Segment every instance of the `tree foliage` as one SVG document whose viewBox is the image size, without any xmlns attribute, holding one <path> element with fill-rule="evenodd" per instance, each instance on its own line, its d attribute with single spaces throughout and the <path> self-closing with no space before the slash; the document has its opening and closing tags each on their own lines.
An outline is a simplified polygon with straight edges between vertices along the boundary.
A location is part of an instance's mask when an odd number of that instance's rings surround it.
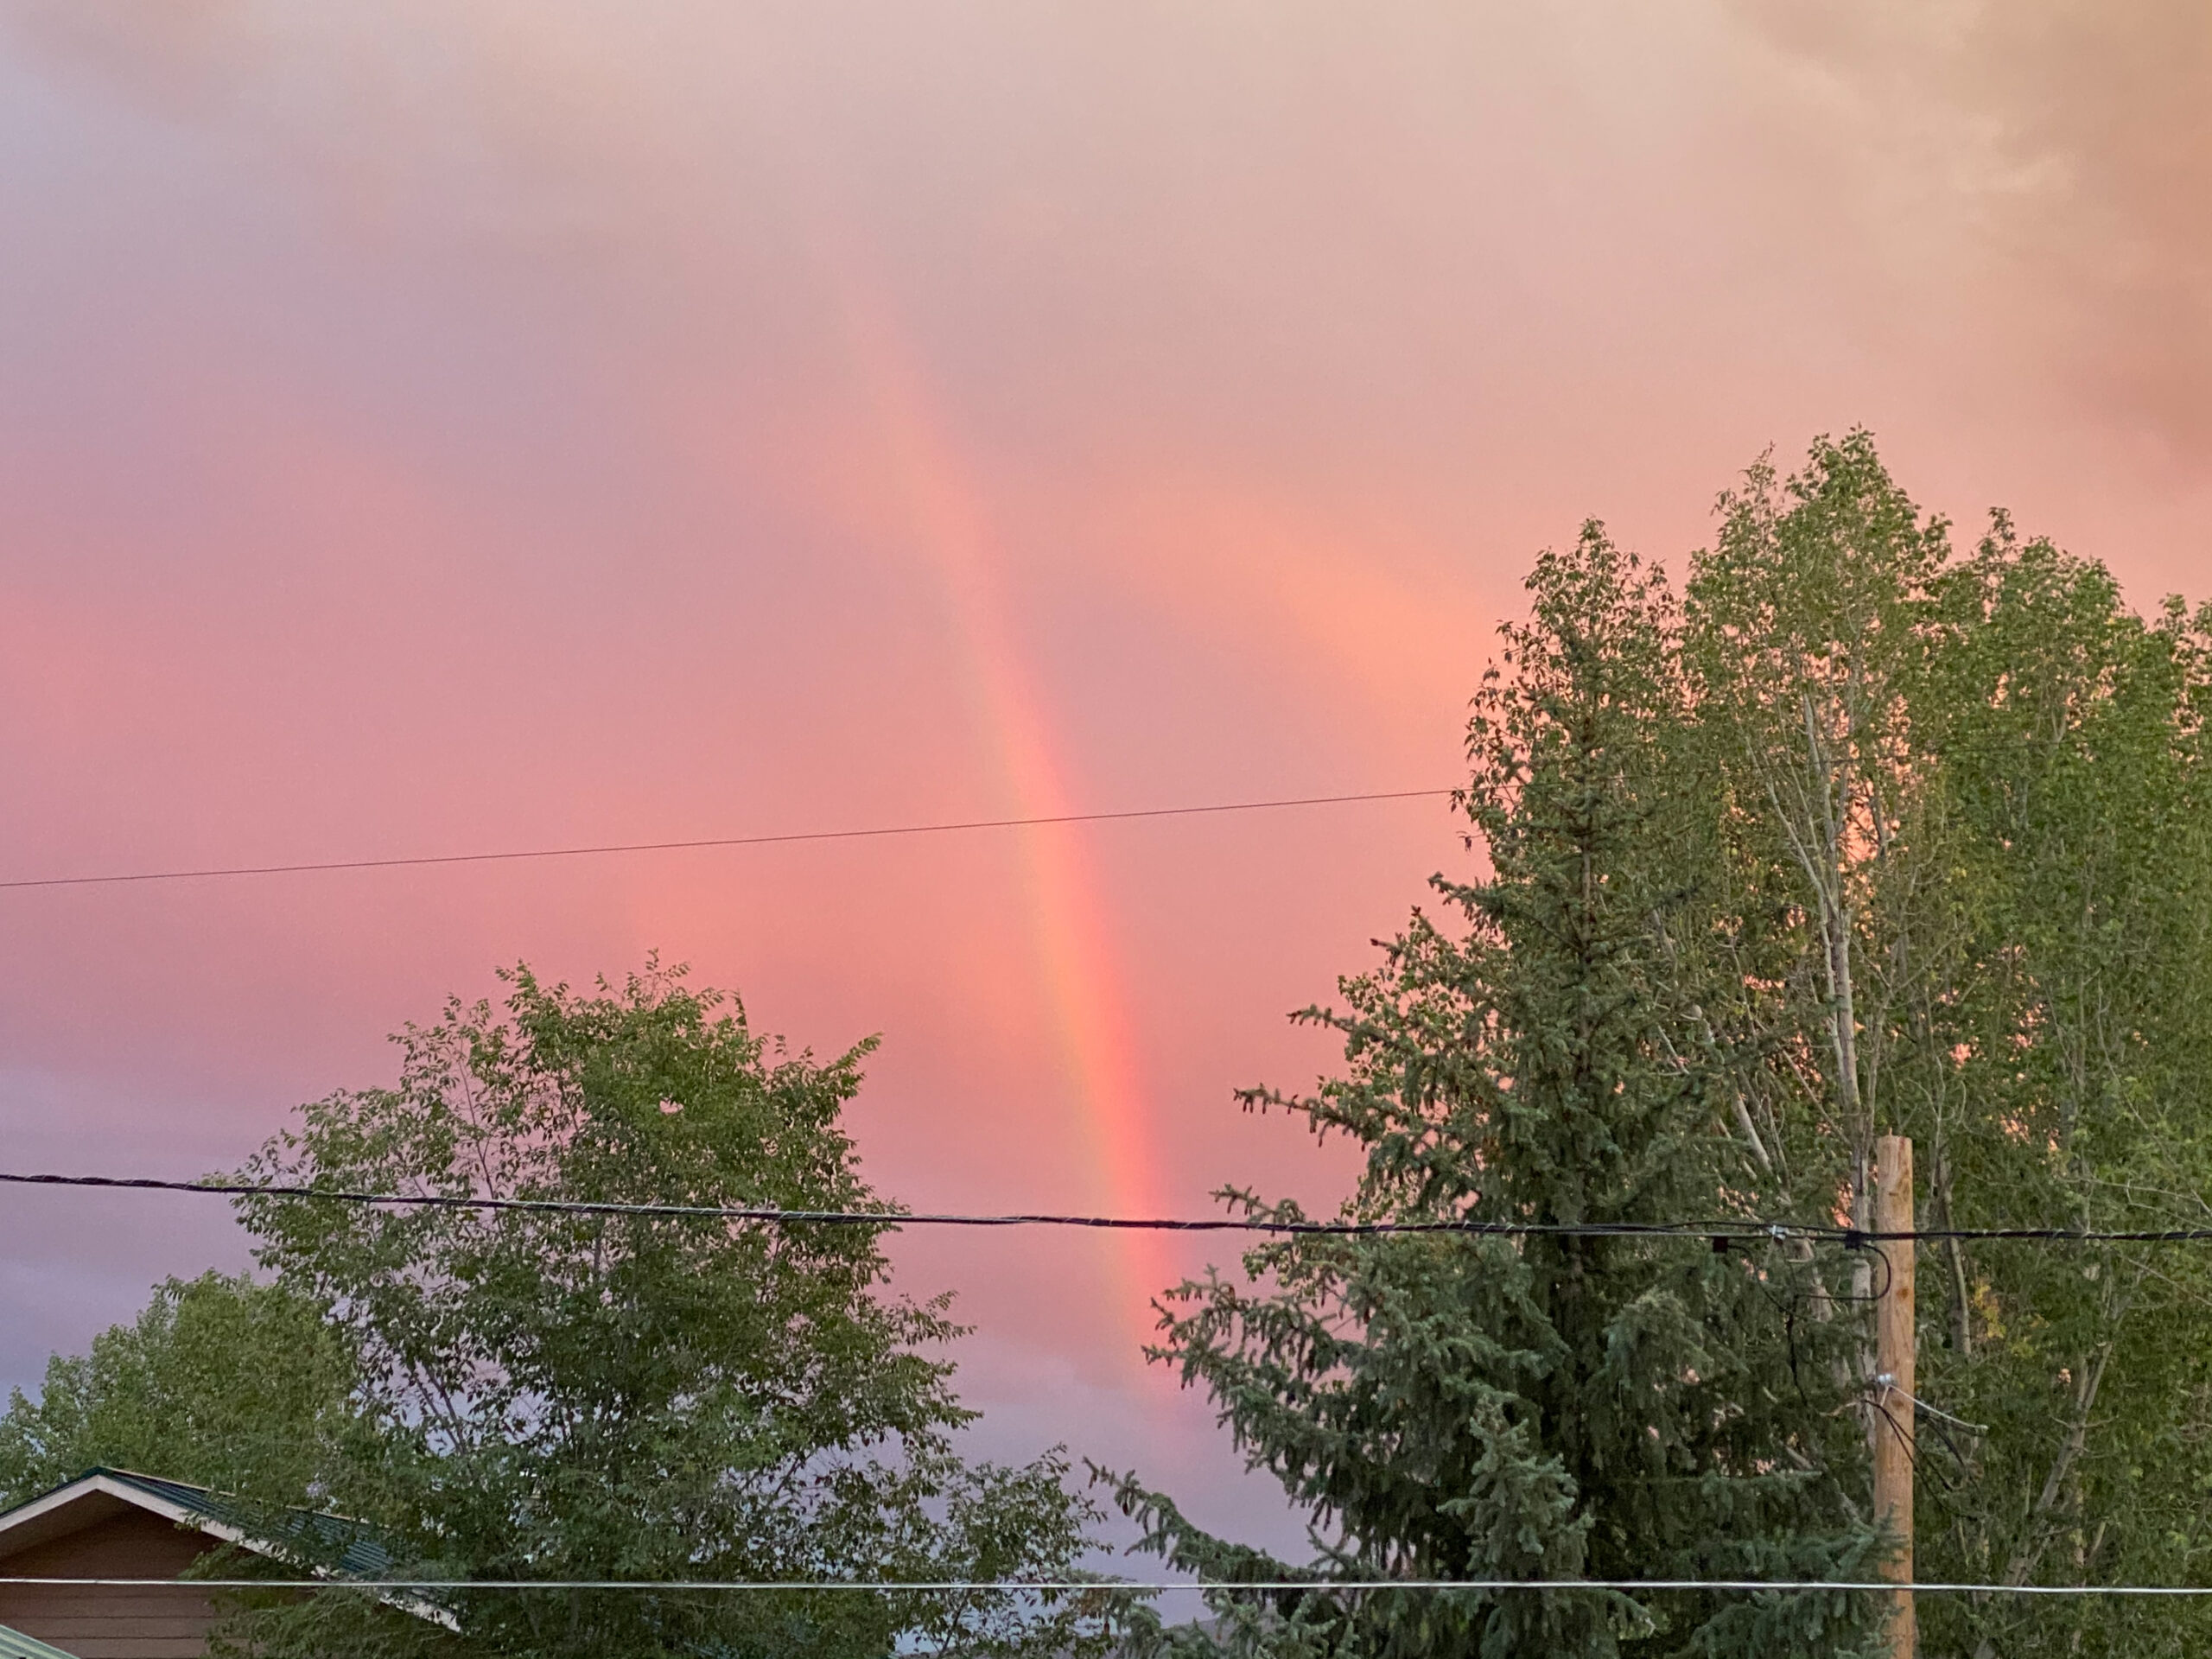
<svg viewBox="0 0 2212 1659">
<path fill-rule="evenodd" d="M 280 1544 L 278 1560 L 232 1552 L 220 1573 L 343 1573 L 342 1548 L 367 1539 L 389 1558 L 380 1575 L 417 1580 L 944 1581 L 1071 1576 L 1094 1509 L 1066 1489 L 1060 1452 L 1020 1467 L 965 1460 L 954 1437 L 973 1417 L 952 1392 L 948 1298 L 921 1303 L 892 1293 L 880 1240 L 897 1216 L 863 1181 L 841 1120 L 868 1045 L 823 1063 L 754 1034 L 736 1004 L 657 969 L 583 995 L 514 969 L 503 1009 L 451 1003 L 436 1024 L 403 1031 L 397 1086 L 338 1093 L 310 1104 L 241 1172 L 251 1181 L 420 1196 L 878 1213 L 880 1224 L 779 1227 L 715 1217 L 457 1208 L 375 1208 L 275 1196 L 239 1201 L 269 1284 L 214 1278 L 164 1287 L 141 1321 L 98 1338 L 87 1360 L 56 1359 L 44 1398 L 0 1423 L 0 1476 L 22 1485 L 101 1460 L 221 1486 L 251 1534 Z M 524 1659 L 881 1656 L 939 1647 L 974 1655 L 1097 1652 L 1105 1643 L 1102 1605 L 1084 1596 L 662 1592 L 440 1592 L 445 1622 L 337 1590 L 303 1599 L 247 1593 L 218 1633 L 225 1651 L 260 1656 Z M 350 1527 L 302 1525 L 302 1504 L 346 1517 Z"/>
<path fill-rule="evenodd" d="M 2136 615 L 2103 567 L 2018 534 L 2003 514 L 1963 553 L 1856 434 L 1819 443 L 1790 476 L 1762 460 L 1719 503 L 1719 533 L 1676 593 L 1590 531 L 1573 554 L 1544 556 L 1471 727 L 1468 810 L 1490 878 L 1440 890 L 1463 915 L 1456 930 L 1420 916 L 1324 1020 L 1345 1038 L 1346 1074 L 1287 1106 L 1368 1152 L 1351 1215 L 1665 1218 L 1718 1212 L 1866 1224 L 1873 1137 L 1915 1137 L 1923 1225 L 2101 1228 L 2204 1225 L 2212 1177 L 2212 607 Z M 1254 1252 L 1243 1285 L 1218 1277 L 1176 1293 L 1161 1352 L 1211 1394 L 1239 1442 L 1325 1527 L 1323 1567 L 1522 1577 L 1610 1566 L 1633 1578 L 1732 1560 L 1844 1561 L 1868 1497 L 1865 1440 L 1905 1405 L 1871 1388 L 1870 1257 L 1821 1251 L 1757 1260 L 1751 1294 L 1715 1260 L 1544 1241 L 1298 1243 Z M 2190 1581 L 2204 1573 L 2212 1510 L 2212 1253 L 1993 1243 L 1923 1251 L 1920 1293 L 1922 1418 L 1916 1568 L 1934 1580 Z M 1221 1604 L 1232 1639 L 1336 1653 L 1443 1651 L 1481 1637 L 1496 1653 L 1673 1648 L 1828 1651 L 1848 1634 L 1744 1630 L 1700 1607 L 1626 1611 L 1452 1597 L 1403 1607 L 1300 1596 Z M 2185 1606 L 1944 1597 L 1921 1609 L 1923 1651 L 1976 1656 L 2181 1651 L 2212 1640 L 2207 1612 Z M 1169 1555 L 1231 1575 L 1278 1570 L 1186 1525 L 1165 1497 L 1130 1482 L 1121 1491 Z M 1638 1440 L 1699 1475 L 1675 1487 L 1620 1455 Z M 1656 1297 L 1684 1317 L 1654 1338 L 1637 1320 Z"/>
<path fill-rule="evenodd" d="M 1840 1577 L 1857 1572 L 1877 1541 L 1845 1488 L 1855 1442 L 1838 1412 L 1841 1326 L 1814 1317 L 1811 1268 L 1788 1250 L 1622 1237 L 1400 1235 L 1291 1238 L 1251 1252 L 1244 1286 L 1218 1275 L 1175 1292 L 1160 1353 L 1212 1393 L 1239 1444 L 1313 1515 L 1325 1567 L 1336 1576 L 1465 1579 Z M 1685 693 L 1663 583 L 1591 526 L 1571 554 L 1545 556 L 1530 580 L 1534 620 L 1507 631 L 1506 667 L 1478 698 L 1464 803 L 1491 865 L 1484 881 L 1436 884 L 1461 925 L 1449 929 L 1418 913 L 1373 973 L 1344 982 L 1344 1008 L 1305 1014 L 1343 1034 L 1348 1070 L 1309 1097 L 1252 1096 L 1363 1145 L 1367 1160 L 1345 1219 L 1583 1224 L 1777 1214 L 1783 1193 L 1729 1128 L 1727 1058 L 1681 976 L 1678 935 L 1707 922 L 1671 864 L 1685 804 L 1675 789 Z M 1474 1592 L 1223 1597 L 1230 1646 L 1319 1654 L 1839 1653 L 1853 1649 L 1866 1610 L 1848 1597 L 1762 1598 Z M 1295 1576 L 1297 1572 L 1192 1528 L 1166 1497 L 1128 1480 L 1119 1497 L 1176 1564 L 1226 1580 Z M 1249 1212 L 1292 1221 L 1298 1210 L 1232 1193 Z M 1190 1631 L 1160 1637 L 1168 1646 L 1205 1644 Z"/>
<path fill-rule="evenodd" d="M 2191 618 L 2175 602 L 2148 623 L 2131 612 L 2103 569 L 2015 536 L 2003 519 L 1929 596 L 1944 640 L 1923 723 L 1951 888 L 1945 958 L 1904 1039 L 1918 1040 L 1897 1122 L 1935 1148 L 1930 1213 L 1961 1225 L 2132 1229 L 2205 1224 L 2212 1176 L 2212 791 L 2203 720 L 2212 709 L 2212 611 Z M 1948 1447 L 1922 1508 L 1935 1567 L 2011 1581 L 2063 1579 L 2168 1583 L 2200 1580 L 2212 1559 L 2212 1361 L 2205 1340 L 2212 1267 L 2200 1249 L 1984 1245 L 1948 1247 L 1936 1262 L 1924 1377 L 1957 1414 L 1990 1427 Z M 1992 1604 L 1941 1609 L 1936 1628 L 1964 1651 L 2127 1654 L 2212 1641 L 2212 1619 L 2169 1608 Z"/>
<path fill-rule="evenodd" d="M 399 1086 L 328 1096 L 262 1151 L 249 1173 L 275 1182 L 442 1195 L 882 1212 L 884 1226 L 776 1227 L 701 1218 L 430 1208 L 392 1211 L 275 1198 L 244 1202 L 264 1266 L 323 1309 L 361 1357 L 359 1396 L 374 1425 L 332 1477 L 340 1507 L 371 1522 L 410 1577 L 600 1580 L 969 1580 L 1065 1575 L 1083 1548 L 1086 1507 L 1065 1491 L 1058 1453 L 1021 1468 L 963 1462 L 950 1436 L 972 1417 L 950 1392 L 950 1363 L 929 1353 L 957 1333 L 944 1300 L 922 1304 L 888 1294 L 880 1239 L 893 1214 L 862 1182 L 840 1119 L 867 1046 L 822 1064 L 755 1036 L 737 1007 L 657 971 L 584 996 L 520 970 L 503 1012 L 454 1005 L 437 1026 L 406 1030 Z M 507 1656 L 882 1654 L 917 1639 L 989 1653 L 1093 1639 L 1093 1622 L 1077 1603 L 793 1593 L 737 1595 L 540 1594 L 475 1597 L 458 1610 L 467 1650 Z M 307 1612 L 270 1609 L 247 1620 L 255 1652 L 371 1650 L 393 1621 L 364 1611 L 359 1633 L 332 1629 L 350 1605 L 333 1597 Z"/>
<path fill-rule="evenodd" d="M 223 1490 L 262 1494 L 276 1502 L 312 1503 L 334 1449 L 353 1428 L 355 1365 L 343 1333 L 326 1324 L 317 1306 L 288 1287 L 210 1272 L 193 1280 L 166 1280 L 135 1322 L 101 1332 L 84 1356 L 54 1356 L 35 1401 L 16 1389 L 0 1423 L 0 1503 L 18 1503 L 100 1465 L 131 1469 Z"/>
<path fill-rule="evenodd" d="M 2211 613 L 2171 601 L 2145 622 L 2101 566 L 2018 534 L 2002 512 L 1963 555 L 1890 477 L 1865 434 L 1821 444 L 1788 480 L 1762 464 L 1722 504 L 1722 537 L 1691 569 L 1682 652 L 1690 669 L 1703 790 L 1726 855 L 1684 873 L 1728 897 L 1729 935 L 1760 942 L 1730 963 L 1705 994 L 1744 1056 L 1743 1092 L 1805 1184 L 1842 1192 L 1844 1211 L 1864 1222 L 1871 1135 L 1909 1134 L 1920 1149 L 1922 1222 L 1938 1226 L 2131 1228 L 2202 1224 L 2212 1146 L 2212 1017 L 2196 988 L 2212 980 L 2212 809 L 2202 733 L 2212 696 Z M 2062 1246 L 1950 1244 L 1924 1255 L 1921 1391 L 1950 1416 L 1923 1415 L 1917 1568 L 1953 1580 L 2183 1581 L 2203 1572 L 2212 1408 L 2202 1336 L 2212 1266 L 2201 1254 Z M 2120 1654 L 2212 1637 L 2199 1614 L 2173 1607 L 1936 1599 L 1921 1612 L 1927 1652 Z"/>
</svg>

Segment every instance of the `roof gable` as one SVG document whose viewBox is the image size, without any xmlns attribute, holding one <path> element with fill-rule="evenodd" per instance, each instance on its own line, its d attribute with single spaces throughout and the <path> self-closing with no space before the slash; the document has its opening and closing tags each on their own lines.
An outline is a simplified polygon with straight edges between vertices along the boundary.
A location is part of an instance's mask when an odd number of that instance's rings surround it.
<svg viewBox="0 0 2212 1659">
<path fill-rule="evenodd" d="M 279 1554 L 283 1540 L 264 1535 L 271 1531 L 291 1534 L 318 1554 L 336 1554 L 335 1569 L 343 1573 L 372 1575 L 389 1570 L 391 1556 L 360 1524 L 322 1512 L 297 1509 L 278 1511 L 274 1517 L 207 1488 L 125 1470 L 96 1467 L 74 1480 L 0 1513 L 0 1559 L 128 1508 L 143 1510 L 224 1542 L 265 1554 Z"/>
<path fill-rule="evenodd" d="M 315 1557 L 331 1560 L 333 1570 L 340 1575 L 372 1577 L 390 1572 L 391 1554 L 360 1523 L 327 1512 L 296 1508 L 270 1511 L 254 1508 L 207 1488 L 124 1470 L 103 1469 L 92 1471 L 139 1497 L 144 1506 L 222 1540 L 263 1554 L 278 1554 L 283 1544 L 295 1541 Z M 0 1515 L 0 1529 L 4 1529 L 6 1517 Z"/>
<path fill-rule="evenodd" d="M 359 1522 L 318 1511 L 294 1508 L 269 1514 L 206 1488 L 133 1471 L 100 1467 L 92 1469 L 78 1478 L 0 1513 L 0 1578 L 8 1557 L 130 1510 L 147 1512 L 214 1540 L 270 1557 L 284 1556 L 284 1541 L 295 1541 L 312 1558 L 334 1559 L 334 1567 L 315 1569 L 315 1578 L 374 1578 L 390 1572 L 392 1556 Z M 455 1624 L 452 1614 L 418 1596 L 384 1593 L 378 1599 L 450 1628 Z M 0 1659 L 16 1658 L 0 1640 Z"/>
<path fill-rule="evenodd" d="M 75 1479 L 0 1513 L 0 1560 L 128 1510 L 149 1511 L 178 1525 L 193 1528 L 226 1542 L 248 1544 L 237 1528 L 226 1526 L 188 1500 L 188 1495 L 200 1491 L 97 1468 Z"/>
</svg>

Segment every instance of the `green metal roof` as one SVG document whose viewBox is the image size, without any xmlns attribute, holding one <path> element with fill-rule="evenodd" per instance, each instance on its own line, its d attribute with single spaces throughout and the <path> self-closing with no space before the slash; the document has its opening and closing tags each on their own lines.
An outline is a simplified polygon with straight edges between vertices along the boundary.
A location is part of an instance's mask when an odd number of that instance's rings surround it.
<svg viewBox="0 0 2212 1659">
<path fill-rule="evenodd" d="M 202 1487 L 104 1465 L 86 1471 L 86 1475 L 100 1475 L 223 1526 L 257 1537 L 264 1543 L 296 1548 L 312 1559 L 329 1560 L 340 1573 L 372 1578 L 391 1570 L 391 1554 L 359 1523 L 321 1512 L 295 1509 L 264 1510 Z M 13 1659 L 1 1646 L 0 1659 Z"/>
<path fill-rule="evenodd" d="M 0 1659 L 74 1659 L 66 1651 L 31 1637 L 4 1625 L 0 1625 Z"/>
<path fill-rule="evenodd" d="M 391 1551 L 361 1522 L 320 1511 L 251 1503 L 202 1486 L 107 1466 L 96 1466 L 47 1492 L 0 1513 L 2 1518 L 98 1478 L 111 1494 L 118 1487 L 139 1496 L 153 1510 L 206 1525 L 219 1536 L 227 1535 L 254 1551 L 328 1574 L 334 1580 L 390 1577 L 395 1567 Z M 423 1618 L 457 1629 L 454 1618 L 441 1597 L 413 1593 L 379 1593 L 379 1599 Z M 0 1659 L 77 1659 L 73 1656 L 0 1625 Z"/>
</svg>

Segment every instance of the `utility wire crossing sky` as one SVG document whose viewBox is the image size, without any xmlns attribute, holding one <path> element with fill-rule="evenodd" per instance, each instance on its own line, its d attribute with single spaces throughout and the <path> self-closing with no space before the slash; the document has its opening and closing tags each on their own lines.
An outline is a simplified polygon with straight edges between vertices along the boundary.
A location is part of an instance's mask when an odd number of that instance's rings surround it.
<svg viewBox="0 0 2212 1659">
<path fill-rule="evenodd" d="M 745 1221 L 781 1225 L 938 1226 L 975 1228 L 1043 1226 L 1103 1230 L 1348 1236 L 1409 1234 L 1686 1239 L 1714 1243 L 1804 1240 L 1840 1243 L 1852 1249 L 1878 1242 L 2012 1241 L 2060 1243 L 2212 1243 L 2212 1228 L 2115 1230 L 2049 1228 L 1969 1228 L 1883 1230 L 1739 1218 L 1567 1223 L 1491 1221 L 1472 1218 L 1372 1222 L 1230 1217 L 1128 1217 L 1077 1214 L 906 1212 L 895 1211 L 799 1211 L 777 1208 L 447 1194 L 380 1193 L 296 1185 L 0 1171 L 0 1184 L 313 1200 L 372 1206 Z"/>
<path fill-rule="evenodd" d="M 1302 797 L 1224 803 L 707 838 L 462 853 L 16 879 L 0 880 L 0 890 L 65 887 L 551 859 L 912 836 L 966 831 L 1198 817 L 1352 804 L 1439 798 L 1453 793 L 1448 787 Z"/>
</svg>

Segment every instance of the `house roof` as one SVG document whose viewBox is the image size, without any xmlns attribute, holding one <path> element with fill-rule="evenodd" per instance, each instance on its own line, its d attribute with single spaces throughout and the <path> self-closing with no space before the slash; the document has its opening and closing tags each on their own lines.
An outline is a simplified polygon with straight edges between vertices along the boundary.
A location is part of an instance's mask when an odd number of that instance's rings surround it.
<svg viewBox="0 0 2212 1659">
<path fill-rule="evenodd" d="M 96 1469 L 89 1473 L 103 1477 L 135 1493 L 175 1518 L 260 1553 L 270 1553 L 275 1545 L 296 1543 L 312 1558 L 323 1560 L 339 1575 L 375 1577 L 391 1570 L 391 1554 L 360 1523 L 324 1512 L 294 1508 L 271 1511 L 251 1508 L 207 1488 L 124 1470 Z M 6 1517 L 0 1515 L 0 1529 L 5 1528 Z"/>
<path fill-rule="evenodd" d="M 388 1569 L 391 1557 L 359 1523 L 307 1510 L 263 1510 L 206 1488 L 125 1470 L 95 1467 L 75 1479 L 0 1513 L 0 1558 L 130 1509 L 145 1511 L 259 1554 L 278 1554 L 291 1544 L 308 1555 L 325 1559 L 340 1574 L 371 1576 Z"/>
<path fill-rule="evenodd" d="M 74 1659 L 72 1656 L 60 1649 L 3 1625 L 0 1625 L 0 1659 Z"/>
<path fill-rule="evenodd" d="M 267 1556 L 301 1555 L 326 1563 L 315 1576 L 375 1578 L 390 1573 L 393 1557 L 363 1523 L 323 1512 L 300 1509 L 265 1510 L 207 1488 L 126 1470 L 96 1467 L 74 1479 L 0 1514 L 0 1559 L 130 1510 L 149 1512 L 225 1542 Z M 382 1594 L 379 1599 L 452 1628 L 452 1613 L 416 1595 Z M 0 1641 L 0 1659 L 15 1659 L 10 1650 Z"/>
</svg>

